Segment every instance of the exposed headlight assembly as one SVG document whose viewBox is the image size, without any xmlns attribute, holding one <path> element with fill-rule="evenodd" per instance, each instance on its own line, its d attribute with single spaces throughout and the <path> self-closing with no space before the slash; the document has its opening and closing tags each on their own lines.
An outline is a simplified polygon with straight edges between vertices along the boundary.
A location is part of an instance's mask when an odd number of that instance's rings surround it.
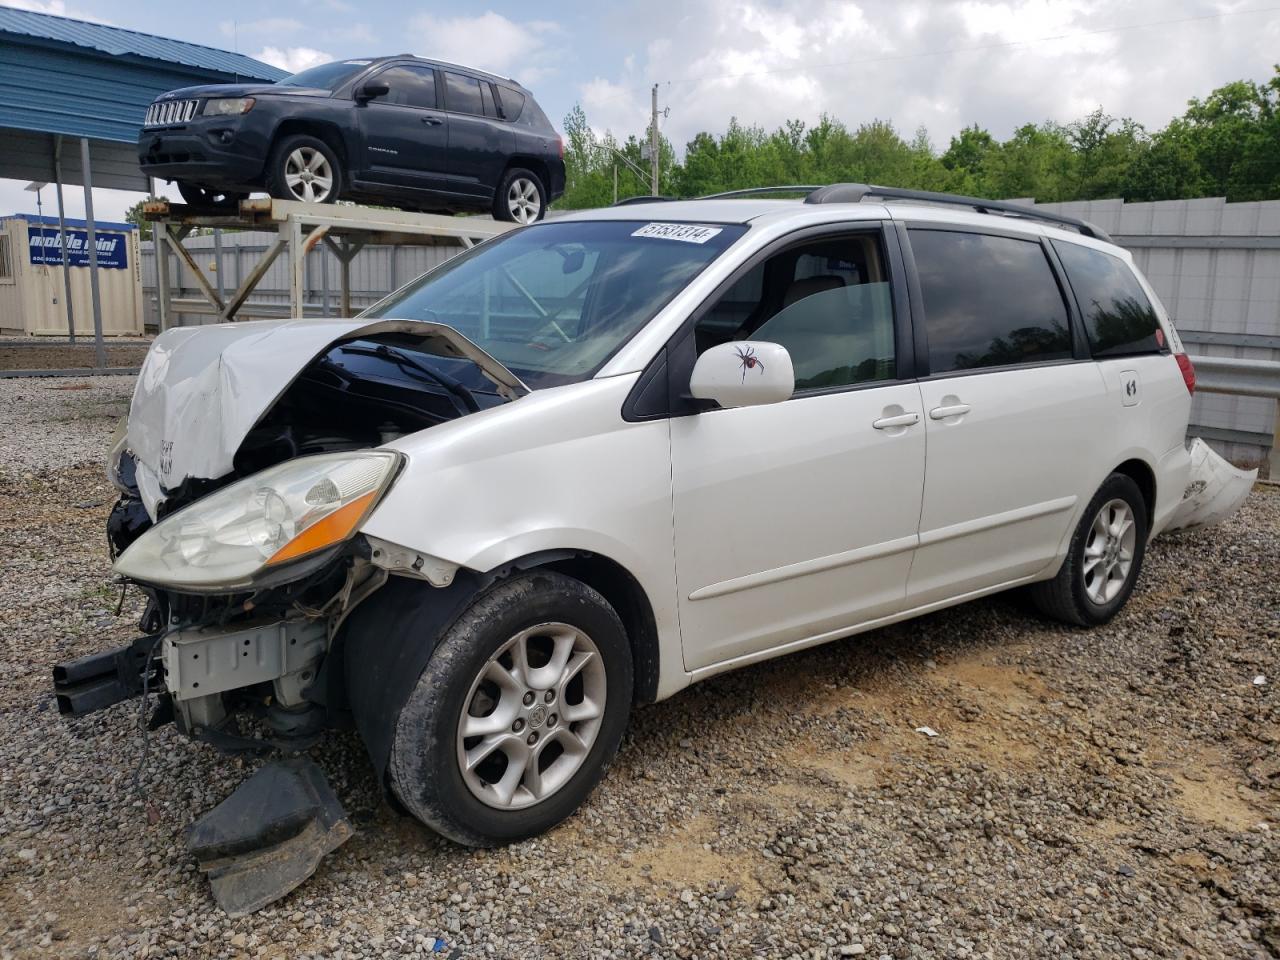
<svg viewBox="0 0 1280 960">
<path fill-rule="evenodd" d="M 247 113 L 252 109 L 255 103 L 255 99 L 251 97 L 243 98 L 222 98 L 210 99 L 206 101 L 202 111 L 202 116 L 235 116 Z"/>
<path fill-rule="evenodd" d="M 114 564 L 115 573 L 141 582 L 197 591 L 246 588 L 258 576 L 291 561 L 302 559 L 341 543 L 353 536 L 397 474 L 403 457 L 396 452 L 376 450 L 318 455 L 287 461 L 217 491 L 162 520 L 133 543 Z"/>
<path fill-rule="evenodd" d="M 130 492 L 120 473 L 120 465 L 122 457 L 127 447 L 127 430 L 128 420 L 127 416 L 119 419 L 112 435 L 105 465 L 107 479 L 124 495 Z"/>
</svg>

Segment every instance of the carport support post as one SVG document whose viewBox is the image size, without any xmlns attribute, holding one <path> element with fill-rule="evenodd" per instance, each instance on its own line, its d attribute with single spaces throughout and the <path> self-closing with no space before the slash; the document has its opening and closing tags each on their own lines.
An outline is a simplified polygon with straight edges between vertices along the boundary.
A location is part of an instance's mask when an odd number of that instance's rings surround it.
<svg viewBox="0 0 1280 960">
<path fill-rule="evenodd" d="M 167 220 L 152 221 L 152 237 L 155 261 L 157 288 L 157 308 L 159 332 L 164 333 L 171 325 L 171 298 L 168 247 L 169 224 Z"/>
<path fill-rule="evenodd" d="M 300 318 L 304 315 L 305 293 L 305 270 L 306 256 L 302 235 L 302 222 L 295 216 L 289 216 L 282 229 L 287 231 L 287 243 L 290 266 L 290 315 L 295 318 Z"/>
<path fill-rule="evenodd" d="M 54 161 L 56 194 L 58 208 L 60 253 L 63 279 L 65 303 L 70 343 L 75 344 L 75 333 L 73 303 L 66 243 L 66 233 L 61 168 L 61 159 L 62 137 L 58 136 L 55 143 Z"/>
<path fill-rule="evenodd" d="M 85 136 L 80 139 L 81 149 L 81 160 L 86 218 L 86 229 L 89 252 L 89 259 L 91 298 L 95 340 L 95 369 L 103 369 L 106 365 L 106 358 L 103 340 L 98 255 L 96 247 L 96 230 L 92 198 L 92 181 L 89 140 Z"/>
</svg>

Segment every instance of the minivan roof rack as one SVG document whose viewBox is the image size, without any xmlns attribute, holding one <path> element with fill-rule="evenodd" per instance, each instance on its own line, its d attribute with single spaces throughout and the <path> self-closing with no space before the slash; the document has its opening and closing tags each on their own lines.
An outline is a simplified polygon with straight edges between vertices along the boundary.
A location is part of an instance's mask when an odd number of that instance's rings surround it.
<svg viewBox="0 0 1280 960">
<path fill-rule="evenodd" d="M 676 198 L 655 195 L 639 195 L 617 200 L 611 206 L 623 206 L 642 203 L 665 202 L 669 202 Z"/>
<path fill-rule="evenodd" d="M 981 213 L 990 213 L 1032 219 L 1072 228 L 1085 236 L 1108 242 L 1113 242 L 1106 232 L 1084 220 L 1004 201 L 997 201 L 961 195 L 854 183 L 837 183 L 813 189 L 803 201 L 808 204 L 837 203 L 857 203 L 868 197 L 890 200 L 906 200 L 926 203 L 964 206 Z"/>
<path fill-rule="evenodd" d="M 819 185 L 776 185 L 751 188 L 739 189 L 702 196 L 697 198 L 701 200 L 735 198 L 775 194 L 783 194 L 800 193 L 809 194 L 825 188 Z"/>
</svg>

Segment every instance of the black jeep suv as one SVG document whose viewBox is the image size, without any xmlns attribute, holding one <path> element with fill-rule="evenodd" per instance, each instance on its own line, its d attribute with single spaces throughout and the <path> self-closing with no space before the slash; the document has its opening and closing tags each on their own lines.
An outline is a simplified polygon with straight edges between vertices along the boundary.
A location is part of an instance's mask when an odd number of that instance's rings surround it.
<svg viewBox="0 0 1280 960">
<path fill-rule="evenodd" d="M 281 199 L 326 203 L 343 198 L 433 212 L 491 211 L 497 219 L 527 223 L 542 218 L 548 204 L 564 192 L 563 143 L 529 91 L 513 81 L 468 68 L 406 56 L 351 59 L 314 67 L 272 84 L 231 84 L 188 87 L 163 94 L 149 107 L 138 141 L 140 165 L 147 175 L 175 182 L 187 203 L 208 207 L 229 207 L 257 189 Z"/>
</svg>

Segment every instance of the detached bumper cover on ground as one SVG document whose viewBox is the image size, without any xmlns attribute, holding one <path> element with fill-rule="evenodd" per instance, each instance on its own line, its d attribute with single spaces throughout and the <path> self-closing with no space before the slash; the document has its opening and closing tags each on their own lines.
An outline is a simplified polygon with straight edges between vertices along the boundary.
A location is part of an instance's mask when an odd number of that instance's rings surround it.
<svg viewBox="0 0 1280 960">
<path fill-rule="evenodd" d="M 1248 496 L 1257 478 L 1257 470 L 1245 471 L 1236 468 L 1210 448 L 1203 440 L 1195 438 L 1190 446 L 1191 470 L 1188 484 L 1184 498 L 1166 527 L 1167 531 L 1186 530 L 1218 524 L 1232 516 L 1238 511 Z"/>
<path fill-rule="evenodd" d="M 296 758 L 262 767 L 223 802 L 195 822 L 187 831 L 187 847 L 209 878 L 215 900 L 232 918 L 252 913 L 290 892 L 314 873 L 322 857 L 344 843 L 354 833 L 342 807 L 319 767 L 307 758 Z"/>
</svg>

